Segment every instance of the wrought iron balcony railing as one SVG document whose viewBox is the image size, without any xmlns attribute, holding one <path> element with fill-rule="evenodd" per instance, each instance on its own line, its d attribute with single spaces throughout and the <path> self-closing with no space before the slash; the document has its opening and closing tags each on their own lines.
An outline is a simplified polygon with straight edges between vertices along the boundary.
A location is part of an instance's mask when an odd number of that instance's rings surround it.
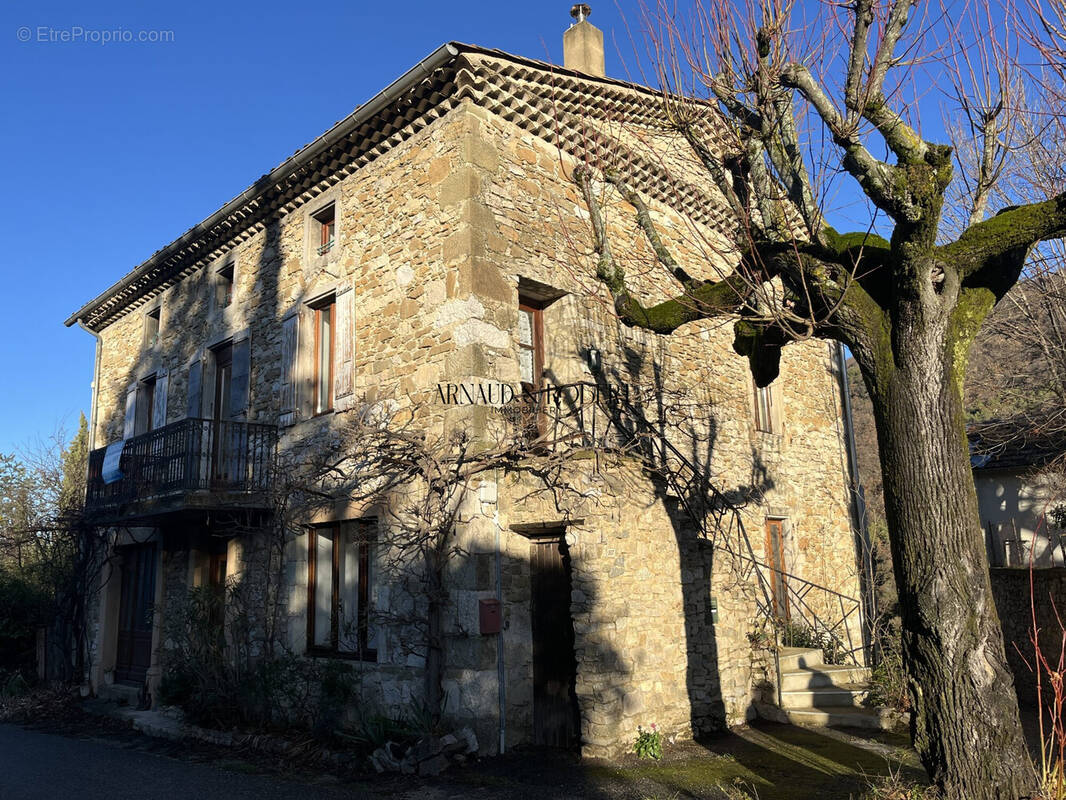
<svg viewBox="0 0 1066 800">
<path fill-rule="evenodd" d="M 273 425 L 190 418 L 173 423 L 125 441 L 118 462 L 118 474 L 108 476 L 112 482 L 105 482 L 105 458 L 108 448 L 95 449 L 89 457 L 86 511 L 91 516 L 136 515 L 154 505 L 166 510 L 194 495 L 199 496 L 196 505 L 209 506 L 213 500 L 241 504 L 242 497 L 248 499 L 263 498 L 272 485 L 276 458 L 277 430 Z"/>
</svg>

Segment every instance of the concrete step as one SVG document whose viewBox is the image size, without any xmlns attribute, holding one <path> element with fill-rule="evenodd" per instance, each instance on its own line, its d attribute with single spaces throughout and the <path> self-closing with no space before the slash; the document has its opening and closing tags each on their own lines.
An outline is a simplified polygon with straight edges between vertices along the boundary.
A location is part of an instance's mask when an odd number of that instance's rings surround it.
<svg viewBox="0 0 1066 800">
<path fill-rule="evenodd" d="M 868 686 L 861 684 L 844 686 L 834 686 L 781 692 L 781 706 L 787 710 L 793 710 L 835 708 L 858 708 L 862 706 L 862 702 L 868 693 Z"/>
<path fill-rule="evenodd" d="M 778 652 L 778 661 L 782 672 L 789 671 L 822 664 L 823 654 L 821 649 L 781 647 Z"/>
<path fill-rule="evenodd" d="M 844 707 L 828 707 L 815 709 L 785 709 L 784 713 L 791 724 L 808 727 L 829 727 L 834 728 L 845 727 L 878 730 L 891 729 L 891 724 L 885 712 L 879 709 Z"/>
<path fill-rule="evenodd" d="M 869 682 L 870 670 L 864 667 L 841 665 L 813 665 L 809 667 L 785 671 L 781 672 L 781 687 L 783 692 L 828 687 L 839 687 Z"/>
</svg>

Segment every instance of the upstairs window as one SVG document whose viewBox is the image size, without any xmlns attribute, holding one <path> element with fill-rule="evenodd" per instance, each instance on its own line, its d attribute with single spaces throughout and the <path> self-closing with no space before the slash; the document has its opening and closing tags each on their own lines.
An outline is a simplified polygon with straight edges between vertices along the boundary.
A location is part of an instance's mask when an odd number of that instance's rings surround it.
<svg viewBox="0 0 1066 800">
<path fill-rule="evenodd" d="M 333 248 L 335 240 L 335 204 L 330 204 L 312 216 L 318 232 L 318 238 L 317 255 L 325 255 Z"/>
<path fill-rule="evenodd" d="M 517 342 L 517 352 L 522 390 L 526 392 L 535 392 L 541 388 L 543 367 L 543 319 L 541 309 L 530 300 L 520 296 L 519 303 L 519 320 Z"/>
<path fill-rule="evenodd" d="M 156 400 L 156 377 L 153 376 L 138 383 L 136 398 L 137 416 L 135 434 L 140 435 L 152 430 L 156 412 L 155 406 Z"/>
<path fill-rule="evenodd" d="M 755 426 L 758 431 L 775 434 L 777 426 L 776 422 L 777 412 L 775 405 L 775 395 L 772 386 L 755 388 Z"/>
<path fill-rule="evenodd" d="M 144 343 L 146 348 L 153 348 L 157 343 L 160 329 L 161 309 L 157 307 L 145 315 L 144 320 Z"/>
<path fill-rule="evenodd" d="M 217 271 L 215 278 L 215 294 L 216 308 L 225 308 L 231 305 L 233 297 L 234 285 L 234 264 L 230 262 Z"/>
<path fill-rule="evenodd" d="M 335 297 L 331 297 L 314 307 L 314 413 L 319 414 L 332 410 L 334 398 L 333 393 L 334 380 L 335 336 Z"/>
<path fill-rule="evenodd" d="M 371 629 L 369 612 L 372 584 L 372 561 L 374 520 L 357 520 L 311 528 L 309 532 L 308 577 L 308 649 L 312 652 L 341 654 L 370 661 L 376 660 L 376 641 Z"/>
</svg>

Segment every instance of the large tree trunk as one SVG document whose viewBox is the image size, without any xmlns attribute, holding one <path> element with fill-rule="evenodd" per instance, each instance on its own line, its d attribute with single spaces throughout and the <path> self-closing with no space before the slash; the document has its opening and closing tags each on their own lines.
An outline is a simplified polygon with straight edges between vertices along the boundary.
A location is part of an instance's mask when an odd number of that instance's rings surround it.
<svg viewBox="0 0 1066 800">
<path fill-rule="evenodd" d="M 1001 628 L 991 592 L 986 552 L 970 465 L 961 397 L 966 338 L 945 325 L 937 332 L 917 319 L 897 330 L 893 347 L 895 362 L 864 370 L 874 407 L 884 481 L 884 492 L 903 627 L 903 651 L 914 708 L 913 737 L 919 754 L 928 771 L 950 800 L 1013 800 L 1031 795 L 1038 783 L 1024 741 L 1012 676 L 1007 666 Z M 960 347 L 964 358 L 954 357 Z"/>
</svg>

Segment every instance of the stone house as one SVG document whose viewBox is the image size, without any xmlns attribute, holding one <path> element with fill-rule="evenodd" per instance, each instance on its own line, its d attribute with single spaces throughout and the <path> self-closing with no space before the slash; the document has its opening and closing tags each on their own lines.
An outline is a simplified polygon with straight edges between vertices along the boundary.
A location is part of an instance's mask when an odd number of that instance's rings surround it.
<svg viewBox="0 0 1066 800">
<path fill-rule="evenodd" d="M 602 35 L 583 18 L 567 32 L 565 68 L 457 42 L 443 45 L 347 117 L 69 317 L 97 338 L 87 510 L 109 537 L 110 556 L 93 612 L 91 686 L 101 695 L 155 694 L 164 668 L 166 618 L 190 587 L 237 582 L 249 571 L 259 524 L 270 517 L 279 463 L 334 444 L 330 434 L 371 401 L 426 408 L 438 423 L 479 431 L 495 418 L 469 387 L 506 386 L 538 392 L 548 386 L 627 387 L 624 419 L 600 407 L 600 425 L 658 433 L 650 452 L 609 453 L 587 443 L 591 417 L 576 420 L 583 434 L 566 469 L 587 490 L 571 500 L 531 492 L 527 477 L 502 471 L 482 476 L 455 534 L 462 548 L 449 589 L 445 686 L 450 716 L 474 725 L 484 753 L 527 743 L 578 745 L 590 755 L 626 748 L 640 724 L 683 736 L 744 722 L 777 700 L 771 617 L 810 627 L 863 661 L 859 575 L 839 352 L 821 341 L 787 347 L 775 385 L 756 391 L 744 360 L 733 353 L 729 326 L 704 321 L 668 338 L 621 328 L 593 277 L 586 214 L 570 176 L 575 165 L 593 156 L 625 166 L 664 235 L 693 264 L 728 265 L 730 221 L 716 193 L 664 123 L 655 91 L 604 77 Z M 360 703 L 390 714 L 418 700 L 425 663 L 388 619 L 398 602 L 374 541 L 389 521 L 340 503 L 311 517 L 284 546 L 280 588 L 286 646 L 310 661 L 341 660 L 362 677 Z M 618 203 L 609 223 L 635 266 L 649 252 L 628 207 Z M 634 268 L 633 279 L 649 295 L 665 290 L 661 274 Z M 337 635 L 351 621 L 355 636 Z M 240 515 L 240 531 L 224 523 Z"/>
<path fill-rule="evenodd" d="M 1061 463 L 1066 453 L 1066 437 L 1052 418 L 1043 423 L 1026 418 L 984 422 L 972 425 L 968 428 L 971 450 L 971 460 L 980 514 L 985 531 L 990 566 L 1028 569 L 1031 560 L 1035 568 L 1066 567 L 1066 478 L 1062 473 Z"/>
</svg>

